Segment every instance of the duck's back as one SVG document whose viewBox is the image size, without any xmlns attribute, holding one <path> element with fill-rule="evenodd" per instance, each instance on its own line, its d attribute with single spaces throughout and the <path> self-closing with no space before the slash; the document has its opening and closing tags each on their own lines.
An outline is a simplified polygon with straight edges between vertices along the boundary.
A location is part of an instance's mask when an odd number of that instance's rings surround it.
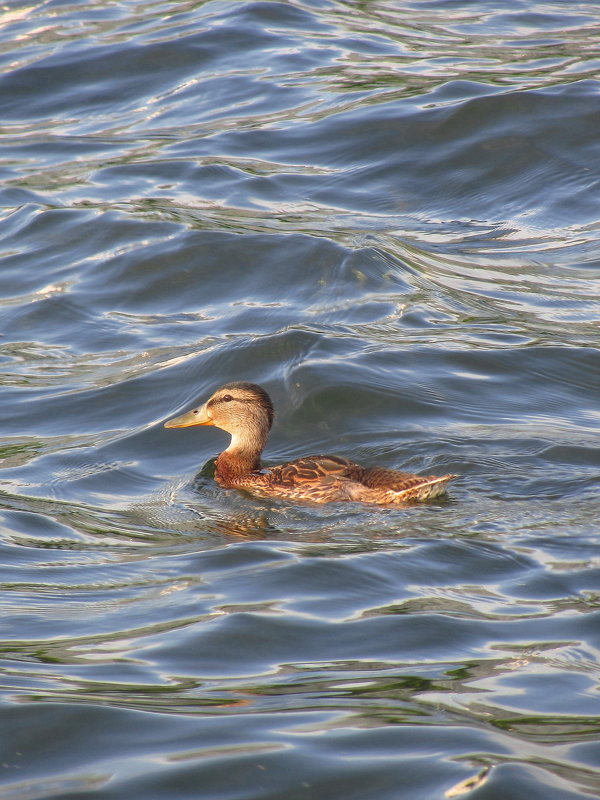
<svg viewBox="0 0 600 800">
<path fill-rule="evenodd" d="M 446 484 L 456 476 L 452 475 L 436 476 L 421 476 L 380 467 L 366 468 L 340 456 L 316 455 L 302 458 L 249 475 L 238 485 L 260 495 L 281 497 L 316 502 L 355 501 L 376 504 L 396 504 L 435 498 L 445 493 Z"/>
</svg>

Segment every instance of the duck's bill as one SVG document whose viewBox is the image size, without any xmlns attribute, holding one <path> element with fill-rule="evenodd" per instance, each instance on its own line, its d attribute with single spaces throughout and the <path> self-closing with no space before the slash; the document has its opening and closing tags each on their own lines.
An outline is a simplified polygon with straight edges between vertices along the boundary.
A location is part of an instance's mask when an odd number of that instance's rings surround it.
<svg viewBox="0 0 600 800">
<path fill-rule="evenodd" d="M 202 406 L 198 408 L 171 419 L 164 423 L 164 428 L 176 428 L 200 425 L 212 425 L 213 423 L 211 418 L 209 417 L 205 406 Z"/>
</svg>

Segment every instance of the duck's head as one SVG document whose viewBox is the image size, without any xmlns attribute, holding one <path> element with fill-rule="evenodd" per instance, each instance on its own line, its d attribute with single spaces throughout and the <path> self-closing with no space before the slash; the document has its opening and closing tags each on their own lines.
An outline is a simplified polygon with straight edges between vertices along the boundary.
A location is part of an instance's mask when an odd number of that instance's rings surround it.
<svg viewBox="0 0 600 800">
<path fill-rule="evenodd" d="M 170 428 L 211 425 L 231 433 L 232 441 L 228 449 L 249 448 L 262 449 L 273 421 L 273 405 L 267 392 L 258 385 L 245 382 L 228 383 L 218 389 L 204 404 L 166 422 L 163 427 Z"/>
</svg>

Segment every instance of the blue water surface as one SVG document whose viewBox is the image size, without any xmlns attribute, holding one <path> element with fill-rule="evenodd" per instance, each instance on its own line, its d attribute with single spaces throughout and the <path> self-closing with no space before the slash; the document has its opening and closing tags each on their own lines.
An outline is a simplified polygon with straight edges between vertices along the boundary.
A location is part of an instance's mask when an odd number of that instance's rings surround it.
<svg viewBox="0 0 600 800">
<path fill-rule="evenodd" d="M 581 800 L 600 795 L 600 551 L 598 545 L 600 378 L 600 27 L 595 3 L 455 0 L 345 1 L 14 0 L 0 8 L 0 498 L 0 700 L 1 798 L 72 800 L 386 800 L 466 797 L 475 800 Z M 371 508 L 358 504 L 302 505 L 222 490 L 212 480 L 209 461 L 227 444 L 227 434 L 212 428 L 165 430 L 162 423 L 233 379 L 258 382 L 272 394 L 277 416 L 264 458 L 272 464 L 317 451 L 426 474 L 459 473 L 447 499 L 415 507 Z"/>
</svg>

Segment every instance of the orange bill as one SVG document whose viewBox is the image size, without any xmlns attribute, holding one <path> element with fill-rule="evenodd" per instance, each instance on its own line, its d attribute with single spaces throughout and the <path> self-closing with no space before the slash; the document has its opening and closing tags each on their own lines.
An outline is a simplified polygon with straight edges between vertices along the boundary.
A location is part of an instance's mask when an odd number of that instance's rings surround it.
<svg viewBox="0 0 600 800">
<path fill-rule="evenodd" d="M 208 413 L 205 405 L 202 406 L 197 408 L 171 419 L 164 423 L 164 428 L 176 428 L 200 425 L 212 425 L 213 423 L 211 418 Z"/>
</svg>

